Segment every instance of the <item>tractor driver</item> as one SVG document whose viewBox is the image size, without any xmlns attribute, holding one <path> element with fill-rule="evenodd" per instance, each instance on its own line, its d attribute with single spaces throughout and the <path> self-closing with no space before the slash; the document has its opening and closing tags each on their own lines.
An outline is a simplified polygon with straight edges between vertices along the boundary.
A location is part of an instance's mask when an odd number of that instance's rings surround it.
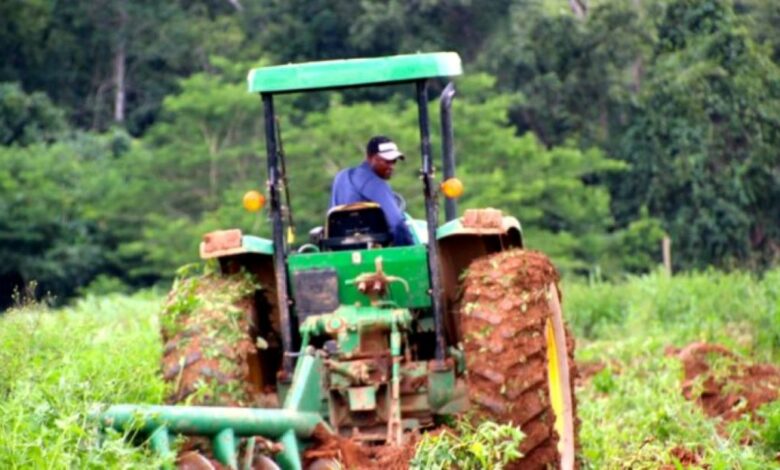
<svg viewBox="0 0 780 470">
<path fill-rule="evenodd" d="M 393 237 L 394 246 L 410 245 L 414 243 L 411 233 L 406 225 L 402 211 L 387 181 L 391 178 L 396 162 L 404 159 L 404 155 L 399 151 L 397 145 L 385 136 L 376 136 L 370 139 L 366 147 L 366 159 L 358 166 L 340 171 L 336 176 L 333 183 L 330 207 L 346 204 L 361 202 L 374 202 L 379 204 L 384 214 Z"/>
</svg>

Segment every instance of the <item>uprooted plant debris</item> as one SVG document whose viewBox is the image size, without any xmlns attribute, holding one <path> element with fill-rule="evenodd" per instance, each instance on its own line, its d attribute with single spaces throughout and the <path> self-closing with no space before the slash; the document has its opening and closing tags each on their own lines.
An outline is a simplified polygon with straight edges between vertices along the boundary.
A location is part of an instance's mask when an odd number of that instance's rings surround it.
<svg viewBox="0 0 780 470">
<path fill-rule="evenodd" d="M 409 468 L 409 463 L 414 456 L 417 443 L 419 439 L 419 435 L 415 433 L 405 435 L 407 441 L 402 445 L 386 445 L 376 446 L 361 444 L 349 438 L 333 435 L 323 427 L 317 427 L 313 436 L 315 444 L 304 453 L 305 468 L 318 460 L 339 462 L 341 468 L 397 470 L 404 470 Z"/>
<path fill-rule="evenodd" d="M 251 332 L 254 309 L 253 295 L 258 287 L 249 275 L 239 273 L 229 276 L 206 274 L 177 280 L 167 300 L 160 318 L 162 338 L 165 344 L 161 367 L 164 379 L 172 385 L 172 390 L 167 399 L 167 403 L 177 403 L 234 406 L 251 406 L 258 394 L 247 378 L 249 374 L 248 358 L 258 351 Z"/>
<path fill-rule="evenodd" d="M 683 365 L 684 373 L 682 392 L 685 398 L 699 404 L 708 416 L 720 418 L 725 421 L 733 421 L 748 413 L 754 419 L 756 410 L 761 406 L 774 401 L 780 398 L 780 368 L 770 364 L 752 364 L 738 356 L 722 345 L 699 342 L 695 342 L 681 349 L 670 349 L 667 353 L 680 359 Z"/>
</svg>

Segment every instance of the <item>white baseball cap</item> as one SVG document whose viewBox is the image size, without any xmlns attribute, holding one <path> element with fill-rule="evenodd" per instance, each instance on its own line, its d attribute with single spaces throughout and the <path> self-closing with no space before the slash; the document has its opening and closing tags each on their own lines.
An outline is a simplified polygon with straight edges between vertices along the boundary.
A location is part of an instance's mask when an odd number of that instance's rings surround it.
<svg viewBox="0 0 780 470">
<path fill-rule="evenodd" d="M 379 144 L 379 151 L 377 154 L 381 157 L 386 160 L 391 161 L 395 160 L 399 158 L 403 159 L 404 155 L 400 152 L 397 146 L 394 142 L 387 142 Z"/>
<path fill-rule="evenodd" d="M 375 154 L 388 161 L 393 161 L 399 159 L 404 159 L 404 155 L 400 151 L 395 143 L 388 138 L 381 136 L 372 138 L 367 147 L 367 153 L 370 155 Z"/>
</svg>

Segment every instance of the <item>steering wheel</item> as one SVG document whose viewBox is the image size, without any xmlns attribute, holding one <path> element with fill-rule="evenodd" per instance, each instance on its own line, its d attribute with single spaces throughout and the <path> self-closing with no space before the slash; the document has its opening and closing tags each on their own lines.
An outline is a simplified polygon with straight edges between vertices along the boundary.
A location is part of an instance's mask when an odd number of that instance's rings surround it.
<svg viewBox="0 0 780 470">
<path fill-rule="evenodd" d="M 405 200 L 399 193 L 393 192 L 393 196 L 397 205 L 399 209 L 402 214 L 406 211 L 407 204 Z"/>
</svg>

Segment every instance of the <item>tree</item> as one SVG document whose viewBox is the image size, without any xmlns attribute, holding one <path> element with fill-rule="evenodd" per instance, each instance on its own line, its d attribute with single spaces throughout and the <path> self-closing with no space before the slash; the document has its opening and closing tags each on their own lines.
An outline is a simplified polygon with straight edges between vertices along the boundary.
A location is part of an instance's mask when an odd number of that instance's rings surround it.
<svg viewBox="0 0 780 470">
<path fill-rule="evenodd" d="M 56 104 L 65 110 L 75 127 L 103 131 L 118 122 L 135 135 L 141 134 L 154 120 L 164 96 L 174 91 L 179 77 L 211 68 L 210 59 L 215 52 L 238 55 L 245 37 L 234 9 L 225 1 L 156 2 L 148 0 L 109 0 L 58 2 L 51 0 L 22 1 L 12 0 L 0 6 L 0 28 L 10 33 L 0 33 L 0 48 L 3 52 L 4 62 L 0 67 L 0 81 L 18 81 L 26 90 L 44 90 Z"/>
<path fill-rule="evenodd" d="M 341 0 L 335 1 L 274 0 L 266 2 L 247 3 L 244 16 L 249 34 L 260 43 L 272 45 L 270 55 L 276 63 L 386 55 L 424 51 L 457 50 L 469 61 L 478 55 L 483 42 L 498 23 L 503 22 L 510 0 L 475 2 L 465 0 L 429 0 L 422 2 L 368 0 L 357 2 Z"/>
<path fill-rule="evenodd" d="M 263 148 L 261 99 L 247 94 L 244 83 L 234 77 L 238 70 L 242 72 L 250 67 L 245 64 L 232 65 L 215 59 L 224 68 L 213 73 L 195 74 L 180 82 L 181 92 L 167 97 L 163 104 L 162 118 L 152 127 L 143 140 L 144 148 L 128 156 L 127 160 L 132 162 L 124 195 L 116 199 L 146 201 L 141 223 L 143 228 L 135 239 L 125 239 L 119 251 L 124 256 L 138 260 L 131 268 L 133 277 L 168 276 L 183 262 L 197 260 L 197 246 L 204 232 L 237 224 L 251 229 L 254 219 L 233 209 L 240 209 L 240 200 L 244 191 L 260 186 L 264 172 L 264 160 L 259 153 Z M 219 215 L 224 211 L 236 217 L 232 222 Z"/>
<path fill-rule="evenodd" d="M 712 264 L 726 267 L 740 265 L 759 266 L 777 257 L 780 213 L 780 157 L 777 152 L 780 136 L 780 71 L 764 50 L 756 45 L 738 21 L 729 2 L 716 0 L 701 1 L 677 0 L 669 4 L 657 27 L 658 43 L 651 70 L 639 100 L 640 111 L 624 137 L 624 154 L 633 169 L 616 187 L 617 216 L 624 219 L 632 219 L 640 208 L 646 206 L 652 215 L 660 217 L 672 237 L 679 268 L 700 267 Z"/>
<path fill-rule="evenodd" d="M 613 136 L 620 134 L 625 123 L 631 119 L 631 98 L 641 84 L 643 59 L 649 52 L 650 39 L 644 12 L 627 1 L 599 2 L 588 9 L 587 17 L 579 18 L 559 2 L 515 2 L 510 9 L 505 26 L 492 35 L 476 63 L 497 77 L 501 89 L 520 94 L 525 98 L 514 105 L 511 117 L 520 132 L 531 131 L 548 147 L 561 144 L 573 138 L 583 149 L 597 145 L 613 152 Z"/>
<path fill-rule="evenodd" d="M 77 134 L 66 140 L 51 144 L 35 143 L 26 147 L 0 147 L 0 261 L 0 307 L 7 306 L 14 288 L 22 289 L 32 281 L 38 282 L 39 294 L 50 292 L 61 302 L 101 272 L 116 273 L 111 257 L 115 228 L 104 209 L 105 197 L 111 186 L 121 180 L 114 161 L 126 151 L 123 134 L 99 137 Z"/>
<path fill-rule="evenodd" d="M 777 64 L 780 63 L 780 38 L 777 33 L 776 29 L 778 24 L 780 24 L 780 3 L 760 0 L 735 0 L 734 3 L 735 12 L 743 16 L 743 19 L 748 26 L 748 31 L 756 43 L 761 45 L 765 45 L 770 48 L 773 61 Z"/>
<path fill-rule="evenodd" d="M 24 146 L 39 142 L 51 142 L 64 133 L 67 127 L 63 112 L 52 104 L 51 100 L 44 93 L 36 92 L 29 94 L 25 93 L 17 83 L 0 83 L 0 144 L 6 146 L 15 145 Z"/>
</svg>

